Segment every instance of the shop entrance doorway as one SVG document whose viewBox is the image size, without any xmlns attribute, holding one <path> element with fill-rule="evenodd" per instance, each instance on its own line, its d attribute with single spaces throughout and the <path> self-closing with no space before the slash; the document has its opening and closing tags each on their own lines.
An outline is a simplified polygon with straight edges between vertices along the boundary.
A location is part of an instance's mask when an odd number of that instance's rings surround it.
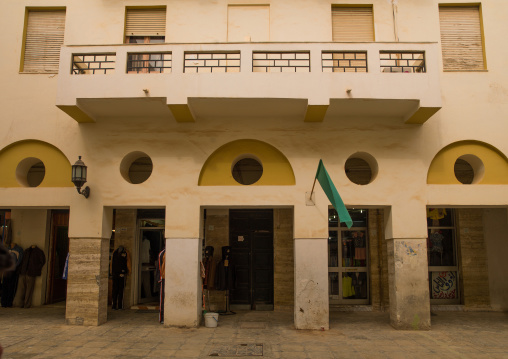
<svg viewBox="0 0 508 359">
<path fill-rule="evenodd" d="M 69 248 L 68 228 L 69 224 L 69 211 L 55 210 L 51 212 L 50 252 L 49 263 L 49 288 L 47 298 L 47 302 L 48 304 L 60 302 L 66 300 L 67 284 L 67 280 L 63 279 L 64 268 Z"/>
<path fill-rule="evenodd" d="M 164 249 L 165 243 L 164 228 L 155 228 L 145 227 L 148 225 L 158 224 L 159 221 L 142 220 L 140 225 L 145 226 L 140 228 L 139 267 L 139 294 L 138 303 L 159 302 L 159 291 L 158 278 L 156 278 L 156 265 L 158 258 L 158 254 Z"/>
<path fill-rule="evenodd" d="M 274 304 L 274 268 L 273 227 L 273 209 L 230 209 L 229 214 L 229 241 L 231 248 L 231 261 L 234 267 L 235 275 L 235 286 L 230 292 L 231 305 L 233 309 L 258 310 L 273 310 Z"/>
</svg>

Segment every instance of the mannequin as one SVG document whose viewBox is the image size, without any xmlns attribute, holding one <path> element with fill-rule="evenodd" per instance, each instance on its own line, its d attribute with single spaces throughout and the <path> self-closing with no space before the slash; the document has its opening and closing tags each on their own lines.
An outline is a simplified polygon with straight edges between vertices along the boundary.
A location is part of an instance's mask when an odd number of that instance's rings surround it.
<svg viewBox="0 0 508 359">
<path fill-rule="evenodd" d="M 36 277 L 41 276 L 42 269 L 46 261 L 45 253 L 35 245 L 32 245 L 24 251 L 22 261 L 20 265 L 20 277 L 19 281 L 20 293 L 20 308 L 30 308 L 32 303 L 32 298 Z"/>
<path fill-rule="evenodd" d="M 3 276 L 2 285 L 1 307 L 13 307 L 13 302 L 17 289 L 19 274 L 19 266 L 21 263 L 23 256 L 23 250 L 20 246 L 13 242 L 9 246 L 8 250 L 14 262 L 14 267 L 10 270 L 5 272 Z"/>
<path fill-rule="evenodd" d="M 112 310 L 119 310 L 123 309 L 123 292 L 124 292 L 126 276 L 130 273 L 130 258 L 129 254 L 125 248 L 120 245 L 114 252 L 112 257 L 111 268 L 112 279 L 113 283 L 112 296 L 113 303 L 112 304 Z"/>
<path fill-rule="evenodd" d="M 162 325 L 164 322 L 164 308 L 165 286 L 165 248 L 159 253 L 156 265 L 156 273 L 160 287 L 159 294 L 160 292 L 159 315 L 159 321 Z"/>
</svg>

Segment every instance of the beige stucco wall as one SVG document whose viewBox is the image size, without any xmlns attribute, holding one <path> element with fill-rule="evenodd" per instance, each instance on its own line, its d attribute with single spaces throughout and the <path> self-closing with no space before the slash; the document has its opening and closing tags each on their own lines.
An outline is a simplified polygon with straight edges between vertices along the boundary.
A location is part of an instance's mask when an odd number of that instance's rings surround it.
<svg viewBox="0 0 508 359">
<path fill-rule="evenodd" d="M 58 90 L 58 81 L 63 74 L 19 74 L 25 7 L 40 7 L 42 2 L 33 0 L 6 0 L 0 14 L 0 31 L 10 34 L 2 44 L 2 53 L 9 55 L 0 57 L 0 77 L 5 85 L 0 90 L 0 121 L 5 131 L 0 131 L 0 149 L 19 140 L 36 139 L 55 145 L 73 163 L 80 154 L 89 168 L 88 183 L 92 191 L 89 200 L 79 196 L 73 188 L 0 188 L 0 208 L 39 207 L 71 207 L 70 238 L 98 238 L 111 231 L 102 208 L 166 207 L 166 237 L 180 240 L 200 238 L 200 210 L 207 206 L 286 206 L 294 208 L 295 221 L 293 237 L 301 241 L 295 252 L 295 261 L 305 266 L 313 260 L 324 261 L 324 250 L 306 252 L 315 239 L 323 249 L 326 236 L 328 200 L 320 188 L 316 190 L 315 206 L 305 206 L 305 192 L 310 191 L 319 159 L 323 160 L 346 205 L 355 206 L 382 206 L 391 208 L 386 237 L 391 238 L 425 238 L 424 211 L 426 206 L 508 206 L 508 185 L 426 185 L 428 167 L 436 153 L 448 144 L 462 140 L 478 140 L 493 145 L 506 155 L 508 151 L 506 114 L 508 110 L 508 71 L 505 64 L 508 53 L 504 34 L 508 32 L 508 2 L 501 0 L 483 0 L 482 10 L 488 71 L 450 73 L 435 69 L 428 75 L 432 83 L 425 95 L 439 97 L 439 87 L 443 108 L 423 125 L 406 125 L 399 118 L 370 116 L 345 118 L 338 113 L 330 113 L 324 122 L 304 123 L 301 115 L 306 109 L 300 103 L 272 102 L 261 99 L 240 110 L 221 102 L 201 104 L 201 116 L 193 123 L 179 123 L 169 118 L 102 118 L 95 123 L 79 124 L 56 107 L 57 94 L 77 89 L 63 87 Z M 203 163 L 220 146 L 238 139 L 255 139 L 273 145 L 286 156 L 293 168 L 296 181 L 295 186 L 233 187 L 198 187 L 197 183 Z M 125 6 L 139 5 L 139 1 L 121 0 L 113 2 L 68 0 L 65 4 L 67 11 L 64 45 L 117 45 L 122 43 Z M 167 5 L 166 41 L 173 43 L 205 43 L 227 41 L 227 1 L 160 0 L 157 5 Z M 263 3 L 270 5 L 270 41 L 331 42 L 331 1 L 271 0 Z M 398 3 L 398 37 L 405 42 L 437 42 L 434 60 L 440 65 L 438 1 L 406 0 Z M 370 153 L 377 161 L 379 172 L 374 182 L 364 187 L 350 183 L 344 172 L 344 163 L 350 155 L 359 151 Z M 132 151 L 142 151 L 150 156 L 154 165 L 151 177 L 143 184 L 133 185 L 123 180 L 119 169 L 121 160 Z M 394 41 L 392 7 L 388 0 L 343 0 L 344 4 L 373 3 L 377 43 Z M 319 94 L 318 100 L 329 99 L 327 87 L 305 80 L 297 85 L 315 84 L 316 88 L 302 90 L 287 86 L 290 93 Z M 267 87 L 250 91 L 250 81 L 235 81 L 228 77 L 228 83 L 237 87 L 227 90 L 232 98 L 237 91 L 248 94 L 273 90 Z M 314 276 L 320 280 L 326 277 L 326 269 L 320 268 L 310 273 L 295 272 L 295 289 Z M 98 76 L 107 86 L 96 90 L 108 98 L 132 89 L 115 89 L 115 84 Z M 358 83 L 358 91 L 368 94 L 371 87 L 381 92 L 378 81 L 367 79 Z M 190 87 L 199 90 L 203 84 L 209 86 L 212 80 L 195 77 Z M 93 78 L 82 81 L 89 96 L 93 97 Z M 134 83 L 150 85 L 157 81 L 146 76 L 137 78 Z M 172 94 L 177 93 L 170 81 L 164 83 L 156 85 Z M 199 245 L 188 243 L 187 254 L 196 255 Z M 39 232 L 45 227 L 42 210 L 38 210 Z M 43 6 L 62 6 L 60 1 L 46 0 Z M 341 86 L 343 78 L 338 76 L 333 88 Z M 290 49 L 292 44 L 282 44 L 281 49 Z M 318 309 L 328 308 L 327 299 Z M 450 0 L 446 3 L 463 3 L 463 0 Z M 326 297 L 325 289 L 318 288 L 319 293 Z M 193 294 L 197 288 L 188 288 Z"/>
</svg>

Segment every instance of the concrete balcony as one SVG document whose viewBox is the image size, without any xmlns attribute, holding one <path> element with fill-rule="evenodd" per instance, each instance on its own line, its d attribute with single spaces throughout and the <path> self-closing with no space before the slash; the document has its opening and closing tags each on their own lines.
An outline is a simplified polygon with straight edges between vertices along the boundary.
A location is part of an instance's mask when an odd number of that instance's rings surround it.
<svg viewBox="0 0 508 359">
<path fill-rule="evenodd" d="M 82 46 L 63 46 L 61 53 L 56 105 L 78 122 L 94 122 L 112 118 L 165 118 L 182 122 L 192 122 L 204 118 L 230 118 L 265 116 L 297 117 L 309 122 L 366 117 L 390 118 L 413 124 L 422 124 L 441 108 L 439 49 L 437 43 L 377 43 L 239 43 Z"/>
</svg>

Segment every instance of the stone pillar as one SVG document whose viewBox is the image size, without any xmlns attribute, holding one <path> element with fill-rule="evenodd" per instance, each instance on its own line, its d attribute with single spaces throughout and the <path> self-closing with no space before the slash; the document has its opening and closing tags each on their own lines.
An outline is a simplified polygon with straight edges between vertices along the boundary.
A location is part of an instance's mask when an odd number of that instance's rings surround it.
<svg viewBox="0 0 508 359">
<path fill-rule="evenodd" d="M 329 330 L 328 264 L 328 199 L 319 191 L 316 195 L 316 206 L 295 206 L 295 217 L 294 231 L 295 235 L 294 254 L 295 276 L 294 274 L 295 288 L 294 293 L 295 297 L 294 318 L 296 329 Z"/>
<path fill-rule="evenodd" d="M 430 308 L 427 253 L 427 245 L 426 241 L 427 233 L 425 206 L 412 205 L 401 206 L 393 206 L 385 211 L 386 234 L 388 258 L 389 288 L 390 317 L 391 325 L 397 329 L 403 329 L 426 330 L 430 329 Z"/>
<path fill-rule="evenodd" d="M 200 274 L 200 263 L 202 252 L 202 238 L 199 238 L 200 228 L 200 218 L 201 212 L 198 205 L 193 205 L 187 202 L 178 206 L 176 201 L 166 208 L 166 250 L 165 283 L 164 326 L 169 327 L 173 326 L 184 327 L 197 327 L 201 324 L 202 312 L 202 280 Z"/>
<path fill-rule="evenodd" d="M 109 243 L 112 227 L 112 209 L 104 209 L 90 202 L 77 206 L 71 206 L 70 213 L 69 236 L 69 262 L 67 288 L 66 313 L 66 323 L 74 325 L 88 325 L 95 326 L 105 323 L 107 319 L 108 278 L 109 260 Z M 78 201 L 86 199 L 78 197 Z"/>
</svg>

